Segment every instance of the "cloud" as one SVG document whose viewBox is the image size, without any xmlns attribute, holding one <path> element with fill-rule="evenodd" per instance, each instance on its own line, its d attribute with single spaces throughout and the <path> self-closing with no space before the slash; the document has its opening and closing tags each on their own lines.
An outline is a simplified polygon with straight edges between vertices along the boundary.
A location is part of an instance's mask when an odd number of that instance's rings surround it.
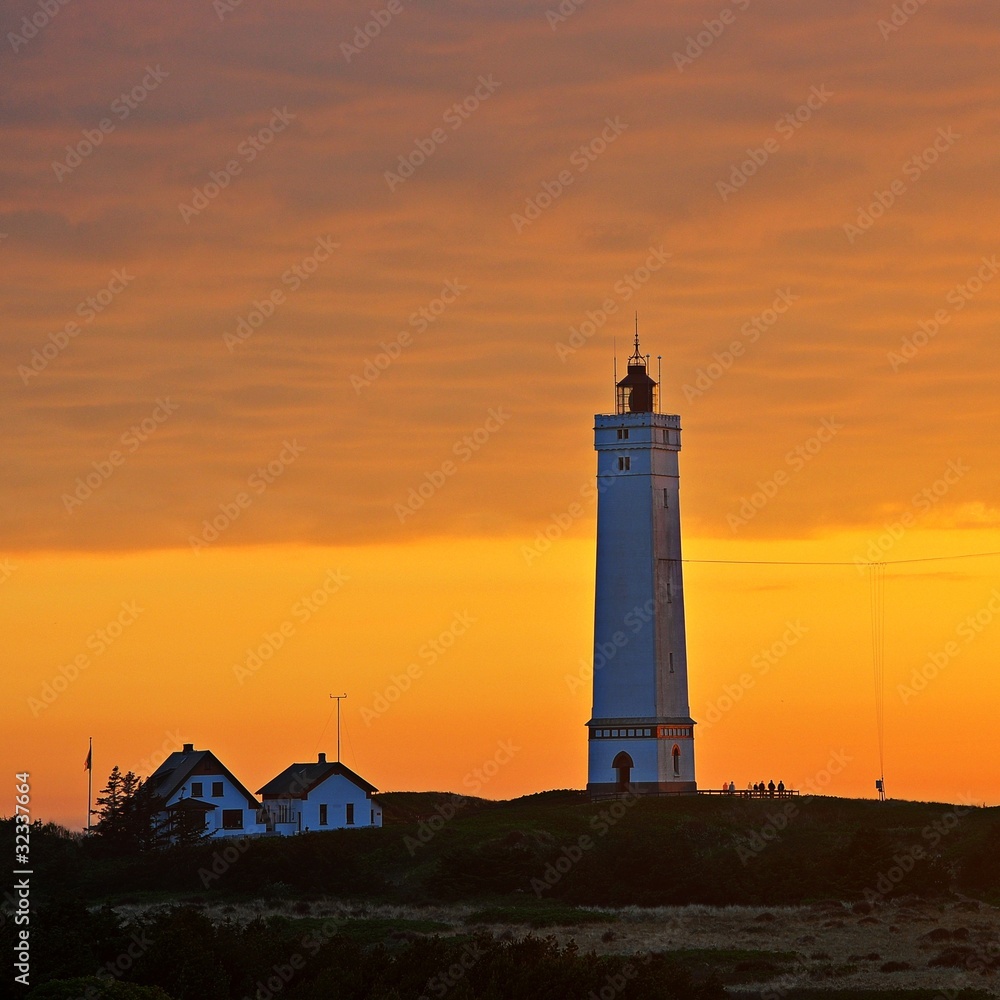
<svg viewBox="0 0 1000 1000">
<path fill-rule="evenodd" d="M 290 11 L 246 0 L 220 18 L 210 4 L 69 6 L 9 62 L 1 219 L 6 334 L 0 354 L 9 437 L 0 542 L 6 549 L 176 547 L 288 438 L 304 441 L 307 452 L 218 544 L 348 540 L 526 531 L 593 475 L 589 418 L 610 403 L 612 342 L 627 343 L 638 308 L 644 347 L 663 356 L 665 397 L 685 420 L 685 514 L 696 530 L 726 536 L 725 513 L 825 416 L 836 414 L 849 427 L 747 531 L 776 535 L 867 523 L 900 483 L 903 493 L 959 452 L 979 470 L 955 503 L 985 505 L 997 486 L 991 442 L 978 431 L 997 419 L 991 373 L 999 293 L 987 284 L 903 372 L 893 373 L 885 358 L 995 246 L 995 159 L 988 118 L 993 84 L 985 2 L 949 12 L 928 6 L 886 40 L 878 32 L 879 11 L 859 2 L 820 12 L 785 3 L 751 5 L 681 73 L 672 57 L 708 18 L 703 4 L 588 3 L 553 30 L 545 3 L 405 5 L 355 56 L 342 51 L 369 14 L 311 4 Z M 499 405 L 515 416 L 404 526 L 393 506 Z M 62 495 L 165 395 L 181 408 L 70 516 Z M 698 401 L 680 392 L 784 287 L 801 299 Z M 609 298 L 615 308 L 580 350 L 561 361 L 555 347 Z M 721 199 L 716 184 L 769 139 L 778 144 L 732 197 Z M 897 178 L 906 190 L 851 243 L 844 231 Z M 150 65 L 170 74 L 120 119 L 111 103 L 142 80 Z M 340 246 L 293 290 L 285 278 L 325 236 Z M 824 84 L 834 95 L 788 136 L 775 127 Z M 948 127 L 962 136 L 910 179 L 903 168 Z M 277 290 L 284 299 L 233 351 L 224 341 Z M 136 278 L 90 319 L 85 302 L 106 288 L 116 268 Z M 670 261 L 634 288 L 622 284 L 660 246 Z M 25 382 L 21 370 L 76 322 L 80 328 Z M 110 114 L 116 127 L 87 153 L 86 134 Z M 81 162 L 60 180 L 52 166 L 77 147 Z M 511 217 L 534 204 L 540 214 L 519 233 Z M 393 189 L 385 178 L 403 159 L 413 172 Z M 472 99 L 481 76 L 500 81 L 488 98 Z M 607 119 L 628 124 L 612 142 L 601 138 Z M 440 300 L 448 281 L 465 287 L 451 303 Z"/>
</svg>

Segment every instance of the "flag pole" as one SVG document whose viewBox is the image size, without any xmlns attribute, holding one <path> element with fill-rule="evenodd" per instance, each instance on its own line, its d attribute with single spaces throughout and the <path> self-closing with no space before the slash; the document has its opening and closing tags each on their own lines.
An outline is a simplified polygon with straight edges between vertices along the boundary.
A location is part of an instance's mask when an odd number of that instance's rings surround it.
<svg viewBox="0 0 1000 1000">
<path fill-rule="evenodd" d="M 93 770 L 92 747 L 92 737 L 90 737 L 90 744 L 88 756 L 88 796 L 87 819 L 87 833 L 91 834 L 92 804 L 92 778 Z"/>
</svg>

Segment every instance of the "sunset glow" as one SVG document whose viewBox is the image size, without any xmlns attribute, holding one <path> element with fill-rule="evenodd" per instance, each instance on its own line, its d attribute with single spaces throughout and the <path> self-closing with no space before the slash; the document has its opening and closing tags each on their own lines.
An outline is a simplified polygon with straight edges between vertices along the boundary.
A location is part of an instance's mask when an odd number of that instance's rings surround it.
<svg viewBox="0 0 1000 1000">
<path fill-rule="evenodd" d="M 35 815 L 79 829 L 86 823 L 85 753 L 93 736 L 95 789 L 115 764 L 146 774 L 185 741 L 212 751 L 253 791 L 289 764 L 337 746 L 333 693 L 345 692 L 343 760 L 381 790 L 440 789 L 499 798 L 584 784 L 591 694 L 596 506 L 593 415 L 613 409 L 614 359 L 627 357 L 636 315 L 653 374 L 662 366 L 661 410 L 682 417 L 681 506 L 690 693 L 700 787 L 781 778 L 790 787 L 872 798 L 879 759 L 868 563 L 886 562 L 884 765 L 889 797 L 1000 803 L 1000 774 L 988 749 L 1000 694 L 999 282 L 995 3 L 927 4 L 898 17 L 888 3 L 682 2 L 276 4 L 189 0 L 163 5 L 65 3 L 44 19 L 35 0 L 7 4 L 0 238 L 5 469 L 0 507 L 0 607 L 6 638 L 4 766 L 32 772 Z M 834 753 L 848 762 L 828 783 L 815 784 Z"/>
</svg>

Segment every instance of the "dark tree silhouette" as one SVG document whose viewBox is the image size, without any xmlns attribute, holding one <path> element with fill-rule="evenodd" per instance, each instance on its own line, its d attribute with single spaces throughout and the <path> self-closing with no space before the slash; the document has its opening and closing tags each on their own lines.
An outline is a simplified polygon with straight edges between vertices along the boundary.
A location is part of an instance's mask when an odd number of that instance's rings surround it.
<svg viewBox="0 0 1000 1000">
<path fill-rule="evenodd" d="M 135 854 L 164 845 L 167 840 L 163 815 L 164 801 L 154 794 L 147 784 L 131 770 L 123 775 L 116 764 L 110 774 L 107 784 L 97 799 L 99 817 L 93 832 L 111 852 L 119 854 Z"/>
</svg>

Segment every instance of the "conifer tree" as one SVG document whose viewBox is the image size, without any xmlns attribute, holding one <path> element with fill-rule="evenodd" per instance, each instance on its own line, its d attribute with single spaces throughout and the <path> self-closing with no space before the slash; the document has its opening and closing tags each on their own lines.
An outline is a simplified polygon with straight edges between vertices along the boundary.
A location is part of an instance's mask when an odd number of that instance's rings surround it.
<svg viewBox="0 0 1000 1000">
<path fill-rule="evenodd" d="M 117 764 L 109 776 L 108 783 L 97 798 L 99 818 L 94 831 L 114 853 L 138 853 L 164 845 L 167 840 L 163 820 L 163 803 L 161 798 L 153 794 L 147 783 L 132 771 L 122 774 Z"/>
</svg>

